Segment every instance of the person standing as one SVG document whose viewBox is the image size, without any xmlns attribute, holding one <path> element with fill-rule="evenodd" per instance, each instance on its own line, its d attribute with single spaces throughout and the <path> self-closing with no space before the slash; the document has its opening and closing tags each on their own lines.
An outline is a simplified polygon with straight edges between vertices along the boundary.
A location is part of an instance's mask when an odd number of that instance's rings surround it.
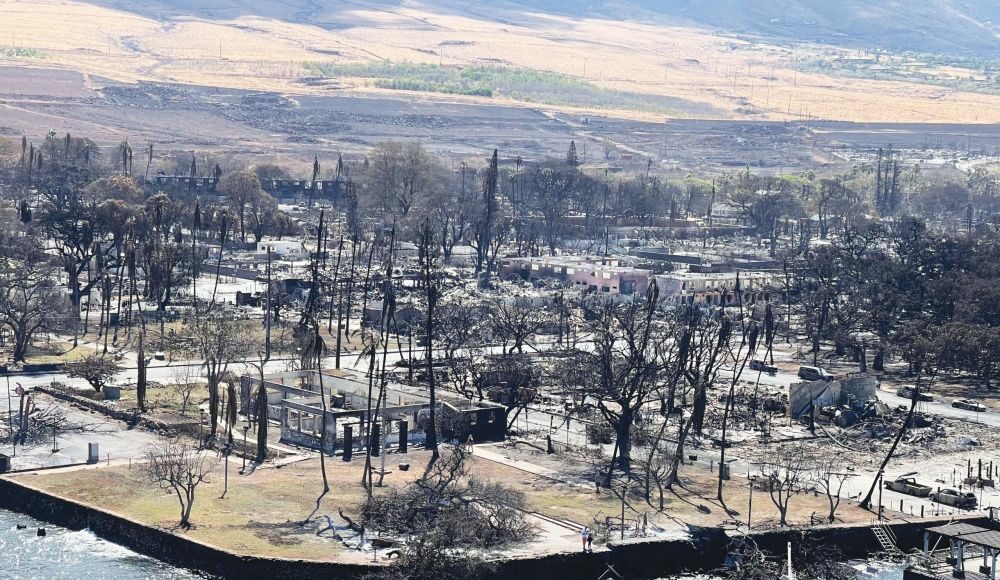
<svg viewBox="0 0 1000 580">
<path fill-rule="evenodd" d="M 593 534 L 592 530 L 588 530 L 587 537 L 586 541 L 587 547 L 586 551 L 589 553 L 592 553 L 593 535 Z"/>
<path fill-rule="evenodd" d="M 585 553 L 587 549 L 587 541 L 590 534 L 590 528 L 585 526 L 580 533 L 582 548 Z"/>
</svg>

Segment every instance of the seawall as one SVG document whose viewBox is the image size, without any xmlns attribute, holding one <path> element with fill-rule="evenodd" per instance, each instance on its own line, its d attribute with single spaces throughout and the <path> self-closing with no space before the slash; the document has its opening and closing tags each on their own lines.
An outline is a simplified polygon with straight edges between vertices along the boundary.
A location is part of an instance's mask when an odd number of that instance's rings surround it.
<svg viewBox="0 0 1000 580">
<path fill-rule="evenodd" d="M 371 567 L 348 564 L 245 556 L 234 554 L 189 538 L 173 534 L 166 530 L 156 528 L 64 498 L 52 495 L 8 478 L 0 478 L 0 507 L 25 514 L 37 519 L 74 530 L 88 529 L 100 537 L 140 553 L 180 567 L 198 570 L 224 578 L 299 580 L 314 578 L 356 579 L 371 571 Z"/>
<path fill-rule="evenodd" d="M 148 526 L 136 521 L 31 487 L 18 479 L 0 477 L 0 508 L 18 512 L 70 529 L 89 529 L 99 537 L 177 566 L 202 571 L 222 578 L 296 580 L 316 578 L 357 579 L 375 570 L 375 566 L 238 555 L 167 530 Z M 743 535 L 718 528 L 692 527 L 688 539 L 666 539 L 648 538 L 609 542 L 607 549 L 590 554 L 579 552 L 500 560 L 490 579 L 547 580 L 553 578 L 597 578 L 607 571 L 608 563 L 628 579 L 655 578 L 674 573 L 708 571 L 722 566 L 731 540 Z M 881 550 L 868 524 L 856 524 L 811 528 L 807 530 L 790 529 L 759 532 L 751 536 L 761 549 L 772 554 L 784 554 L 786 543 L 801 541 L 804 537 L 840 548 L 845 558 L 864 558 Z M 928 518 L 917 521 L 889 523 L 903 550 L 922 546 L 922 530 L 952 518 Z M 961 519 L 968 522 L 987 521 L 986 517 L 969 516 Z"/>
</svg>

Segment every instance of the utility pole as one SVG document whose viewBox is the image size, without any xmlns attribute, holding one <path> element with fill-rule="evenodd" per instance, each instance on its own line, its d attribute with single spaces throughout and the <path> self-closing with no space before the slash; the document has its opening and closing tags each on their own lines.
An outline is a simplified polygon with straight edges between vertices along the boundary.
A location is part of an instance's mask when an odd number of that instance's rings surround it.
<svg viewBox="0 0 1000 580">
<path fill-rule="evenodd" d="M 607 215 L 607 200 L 609 192 L 608 171 L 609 170 L 605 169 L 605 184 L 603 200 L 602 218 L 605 228 L 605 248 L 604 257 L 607 258 L 609 254 L 609 227 Z"/>
<path fill-rule="evenodd" d="M 267 286 L 266 297 L 265 330 L 265 354 L 266 360 L 270 360 L 271 344 L 271 315 L 272 311 L 271 306 L 272 278 L 271 280 L 271 258 L 272 246 L 267 246 L 266 279 Z"/>
<path fill-rule="evenodd" d="M 881 522 L 883 518 L 882 495 L 882 491 L 884 487 L 884 470 L 880 470 L 878 474 L 879 484 L 879 493 L 878 518 Z M 918 394 L 914 393 L 914 398 L 916 398 Z"/>
<path fill-rule="evenodd" d="M 381 460 L 379 485 L 381 486 L 384 477 L 386 473 L 386 465 L 385 467 L 387 453 L 386 444 L 386 435 L 387 429 L 389 428 L 390 422 L 384 415 L 384 406 L 386 403 L 386 396 L 383 388 L 382 404 L 383 406 L 382 427 L 380 430 L 380 460 Z"/>
<path fill-rule="evenodd" d="M 12 455 L 16 458 L 16 437 L 14 437 L 12 407 L 10 389 L 9 373 L 6 376 L 7 397 L 8 409 L 8 429 L 10 430 L 12 437 L 13 452 Z"/>
</svg>

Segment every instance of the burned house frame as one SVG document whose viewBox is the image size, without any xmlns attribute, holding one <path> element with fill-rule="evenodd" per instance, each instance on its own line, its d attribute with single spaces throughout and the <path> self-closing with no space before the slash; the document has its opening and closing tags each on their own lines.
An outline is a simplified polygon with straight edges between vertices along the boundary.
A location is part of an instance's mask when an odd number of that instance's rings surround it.
<svg viewBox="0 0 1000 580">
<path fill-rule="evenodd" d="M 329 454 L 364 448 L 368 423 L 373 420 L 374 410 L 379 407 L 377 422 L 372 428 L 371 446 L 397 446 L 404 451 L 407 445 L 423 443 L 430 414 L 430 399 L 417 389 L 395 384 L 387 385 L 382 403 L 378 406 L 377 393 L 369 400 L 369 385 L 364 377 L 346 370 L 327 370 L 321 371 L 307 370 L 270 374 L 263 377 L 267 398 L 267 417 L 281 424 L 281 442 L 319 450 L 324 421 L 323 397 L 327 397 L 326 408 L 325 434 L 322 438 L 324 451 Z M 442 440 L 464 442 L 471 436 L 475 442 L 503 440 L 506 433 L 506 409 L 502 406 L 487 402 L 475 403 L 463 399 L 438 396 L 438 431 Z M 260 377 L 245 374 L 241 379 L 240 412 L 250 417 L 255 413 Z"/>
</svg>

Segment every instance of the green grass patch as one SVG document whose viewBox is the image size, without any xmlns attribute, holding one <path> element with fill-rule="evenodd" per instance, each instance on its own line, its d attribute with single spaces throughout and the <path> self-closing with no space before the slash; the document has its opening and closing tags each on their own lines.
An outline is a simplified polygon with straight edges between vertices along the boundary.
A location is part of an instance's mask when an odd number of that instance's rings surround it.
<svg viewBox="0 0 1000 580">
<path fill-rule="evenodd" d="M 1000 94 L 1000 60 L 924 55 L 907 53 L 901 56 L 887 56 L 874 63 L 870 60 L 817 58 L 800 60 L 795 65 L 798 70 L 840 77 L 871 80 L 894 81 L 942 87 L 962 92 L 989 94 Z M 956 69 L 961 72 L 940 74 L 943 67 Z"/>
<path fill-rule="evenodd" d="M 679 98 L 605 89 L 570 75 L 530 69 L 494 66 L 442 66 L 431 64 L 393 63 L 363 63 L 305 62 L 304 66 L 311 76 L 329 78 L 365 78 L 371 86 L 387 89 L 486 97 L 504 97 L 524 102 L 637 111 L 675 116 L 718 115 L 719 111 L 708 105 Z"/>
<path fill-rule="evenodd" d="M 0 56 L 15 58 L 41 58 L 45 55 L 37 49 L 32 48 L 16 47 L 6 47 L 4 48 L 0 48 Z"/>
</svg>

